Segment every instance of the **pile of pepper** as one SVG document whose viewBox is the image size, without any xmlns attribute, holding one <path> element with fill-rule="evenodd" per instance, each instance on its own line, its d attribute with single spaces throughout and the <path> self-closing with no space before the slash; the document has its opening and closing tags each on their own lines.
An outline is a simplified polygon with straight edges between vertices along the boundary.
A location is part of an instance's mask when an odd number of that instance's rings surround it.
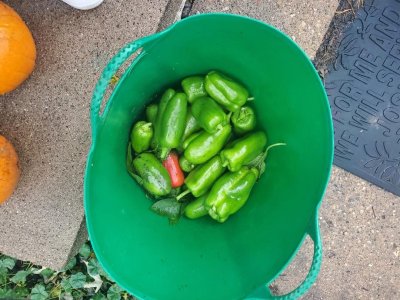
<svg viewBox="0 0 400 300">
<path fill-rule="evenodd" d="M 205 76 L 193 76 L 186 78 L 181 82 L 182 92 L 170 88 L 165 91 L 158 104 L 151 104 L 145 109 L 146 121 L 137 121 L 132 128 L 127 157 L 127 170 L 156 202 L 152 206 L 152 210 L 169 218 L 171 222 L 176 222 L 182 214 L 191 219 L 195 219 L 207 215 L 221 223 L 225 221 L 245 204 L 255 183 L 264 171 L 266 155 L 270 146 L 266 149 L 267 139 L 264 131 L 254 131 L 256 124 L 256 113 L 246 102 L 253 100 L 244 86 L 219 72 L 211 71 Z"/>
</svg>

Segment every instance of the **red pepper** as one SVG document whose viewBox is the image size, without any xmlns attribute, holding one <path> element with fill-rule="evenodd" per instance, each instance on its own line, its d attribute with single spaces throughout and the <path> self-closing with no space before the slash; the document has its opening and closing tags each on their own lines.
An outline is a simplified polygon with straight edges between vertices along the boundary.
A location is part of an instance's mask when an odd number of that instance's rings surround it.
<svg viewBox="0 0 400 300">
<path fill-rule="evenodd" d="M 183 185 L 184 181 L 184 175 L 180 167 L 179 163 L 179 159 L 178 155 L 174 152 L 170 152 L 166 159 L 163 162 L 163 166 L 165 167 L 169 174 L 171 180 L 171 184 L 173 188 L 179 187 Z"/>
</svg>

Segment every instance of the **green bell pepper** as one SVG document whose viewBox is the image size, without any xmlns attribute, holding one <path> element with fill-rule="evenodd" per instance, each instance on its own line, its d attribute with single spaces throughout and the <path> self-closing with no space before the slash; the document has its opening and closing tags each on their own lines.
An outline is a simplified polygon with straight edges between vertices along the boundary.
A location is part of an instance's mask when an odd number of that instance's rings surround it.
<svg viewBox="0 0 400 300">
<path fill-rule="evenodd" d="M 133 169 L 137 176 L 134 176 L 138 183 L 144 187 L 149 193 L 155 196 L 163 196 L 168 195 L 171 191 L 171 181 L 169 175 L 167 171 L 159 160 L 153 154 L 149 153 L 141 153 L 132 161 Z"/>
<path fill-rule="evenodd" d="M 156 150 L 160 148 L 160 136 L 161 128 L 162 128 L 160 124 L 162 120 L 164 113 L 165 110 L 169 102 L 173 97 L 176 93 L 174 89 L 168 88 L 163 94 L 158 105 L 157 112 L 157 114 L 154 122 L 153 123 L 154 131 L 154 135 L 151 144 L 152 149 Z"/>
<path fill-rule="evenodd" d="M 234 112 L 231 119 L 233 125 L 234 131 L 237 135 L 241 135 L 254 129 L 256 125 L 256 118 L 254 110 L 251 107 L 247 106 L 242 106 L 238 111 Z"/>
<path fill-rule="evenodd" d="M 131 142 L 133 150 L 137 153 L 140 153 L 145 151 L 149 149 L 150 148 L 150 144 L 153 137 L 153 128 L 152 123 L 148 123 L 144 121 L 139 121 L 133 126 L 130 137 Z"/>
<path fill-rule="evenodd" d="M 187 160 L 193 164 L 200 164 L 204 163 L 210 159 L 218 153 L 223 147 L 229 138 L 231 134 L 231 126 L 228 124 L 222 128 L 215 133 L 211 134 L 205 131 L 200 133 L 196 138 L 192 140 L 184 151 L 184 155 Z"/>
<path fill-rule="evenodd" d="M 161 216 L 169 217 L 168 218 L 171 225 L 175 224 L 179 221 L 180 217 L 184 212 L 183 209 L 185 204 L 177 202 L 174 198 L 165 198 L 156 202 L 151 206 L 151 210 Z"/>
<path fill-rule="evenodd" d="M 216 180 L 223 174 L 226 169 L 222 164 L 221 157 L 217 155 L 205 163 L 196 167 L 194 170 L 189 173 L 185 180 L 185 183 L 187 187 L 191 192 L 193 196 L 198 197 L 204 195 L 211 187 Z"/>
<path fill-rule="evenodd" d="M 205 131 L 202 131 L 194 133 L 193 134 L 186 138 L 182 144 L 182 149 L 185 150 L 193 140 L 197 138 L 202 132 L 203 132 Z"/>
<path fill-rule="evenodd" d="M 160 128 L 158 137 L 159 153 L 161 160 L 164 160 L 167 156 L 170 150 L 179 146 L 185 127 L 186 116 L 187 110 L 187 96 L 183 93 L 176 93 L 169 101 L 166 106 L 162 117 L 160 123 L 156 123 Z"/>
<path fill-rule="evenodd" d="M 146 107 L 146 118 L 148 122 L 155 123 L 157 117 L 158 105 L 156 104 L 150 104 L 150 105 Z"/>
<path fill-rule="evenodd" d="M 206 131 L 210 133 L 214 133 L 228 123 L 228 118 L 223 109 L 212 99 L 208 97 L 201 97 L 196 100 L 192 105 L 192 112 L 194 117 L 197 121 L 200 126 Z"/>
<path fill-rule="evenodd" d="M 192 76 L 184 79 L 181 83 L 183 91 L 185 92 L 188 98 L 188 103 L 193 103 L 196 99 L 200 97 L 207 96 L 207 93 L 205 89 L 204 81 L 204 77 L 200 76 Z"/>
<path fill-rule="evenodd" d="M 184 172 L 189 172 L 193 170 L 195 166 L 195 165 L 191 163 L 182 155 L 179 159 L 179 164 L 181 168 Z"/>
<path fill-rule="evenodd" d="M 184 214 L 187 218 L 192 219 L 196 219 L 204 216 L 208 214 L 208 211 L 205 206 L 204 203 L 208 195 L 206 194 L 202 196 L 189 203 L 185 208 L 184 210 Z"/>
<path fill-rule="evenodd" d="M 258 132 L 250 133 L 232 143 L 229 148 L 222 150 L 220 154 L 223 165 L 228 167 L 228 169 L 232 172 L 238 171 L 241 167 L 247 164 L 257 157 L 264 149 L 267 142 L 267 138 L 264 132 L 260 131 L 256 131 Z"/>
<path fill-rule="evenodd" d="M 187 112 L 185 126 L 184 132 L 182 138 L 182 142 L 186 140 L 189 136 L 201 129 L 201 128 L 195 117 L 193 116 L 191 107 L 188 107 Z"/>
<path fill-rule="evenodd" d="M 229 217 L 231 215 L 237 212 L 247 201 L 250 195 L 252 189 L 258 178 L 258 170 L 255 168 L 249 168 L 245 166 L 234 172 L 229 172 L 222 176 L 216 181 L 206 199 L 204 204 L 206 209 L 211 217 L 221 223 L 225 222 Z"/>
<path fill-rule="evenodd" d="M 206 75 L 205 80 L 205 88 L 208 94 L 216 101 L 229 111 L 234 112 L 239 110 L 246 102 L 248 100 L 249 94 L 246 88 L 241 85 L 230 78 L 222 74 L 215 71 L 212 71 Z"/>
</svg>

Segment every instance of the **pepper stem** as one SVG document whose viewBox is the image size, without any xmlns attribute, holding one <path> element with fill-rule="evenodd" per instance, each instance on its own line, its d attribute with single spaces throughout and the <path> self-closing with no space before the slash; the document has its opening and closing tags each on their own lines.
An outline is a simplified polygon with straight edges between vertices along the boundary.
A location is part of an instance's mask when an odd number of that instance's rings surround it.
<svg viewBox="0 0 400 300">
<path fill-rule="evenodd" d="M 265 152 L 265 157 L 266 157 L 269 150 L 275 147 L 280 146 L 285 146 L 288 144 L 284 143 L 276 143 L 274 144 L 273 144 L 267 147 L 266 151 Z"/>
<path fill-rule="evenodd" d="M 264 173 L 265 169 L 265 160 L 267 156 L 268 151 L 273 147 L 282 146 L 286 145 L 286 143 L 277 143 L 269 146 L 268 146 L 266 150 L 258 155 L 255 159 L 248 164 L 249 167 L 255 167 L 259 172 L 259 174 L 258 179 Z"/>
<path fill-rule="evenodd" d="M 168 148 L 162 147 L 160 150 L 159 154 L 160 158 L 162 161 L 165 160 L 168 155 L 170 151 L 170 149 Z"/>
<path fill-rule="evenodd" d="M 247 97 L 247 101 L 252 101 L 256 98 L 253 97 L 249 97 L 248 99 Z"/>
<path fill-rule="evenodd" d="M 183 192 L 177 196 L 176 197 L 177 202 L 178 201 L 185 196 L 191 192 L 189 189 Z"/>
</svg>

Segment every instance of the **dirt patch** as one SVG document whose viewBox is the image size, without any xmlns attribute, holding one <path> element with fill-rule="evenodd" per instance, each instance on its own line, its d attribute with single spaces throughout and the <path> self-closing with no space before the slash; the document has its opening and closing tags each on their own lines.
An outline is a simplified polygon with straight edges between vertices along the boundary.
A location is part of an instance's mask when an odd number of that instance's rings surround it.
<svg viewBox="0 0 400 300">
<path fill-rule="evenodd" d="M 341 40 L 342 33 L 349 24 L 354 20 L 358 10 L 365 5 L 365 0 L 340 0 L 337 10 L 333 18 L 325 35 L 322 43 L 317 52 L 314 60 L 314 64 L 319 73 L 322 78 L 324 78 L 327 71 L 328 67 L 336 58 L 337 54 L 337 50 Z"/>
<path fill-rule="evenodd" d="M 189 16 L 190 16 L 191 10 L 193 6 L 195 0 L 186 0 L 182 13 L 181 18 L 183 19 Z"/>
</svg>

